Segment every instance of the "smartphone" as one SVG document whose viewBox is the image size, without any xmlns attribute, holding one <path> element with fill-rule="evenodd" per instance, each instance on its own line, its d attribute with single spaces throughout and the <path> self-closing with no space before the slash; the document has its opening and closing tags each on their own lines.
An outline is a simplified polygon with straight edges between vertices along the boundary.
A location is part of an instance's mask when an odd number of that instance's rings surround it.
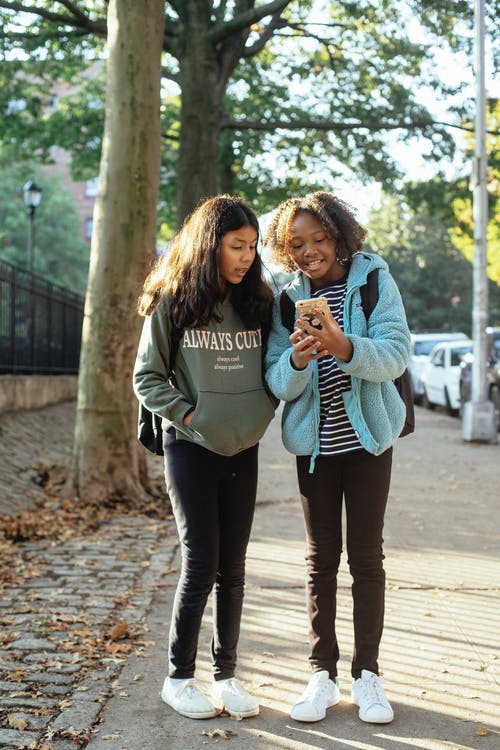
<svg viewBox="0 0 500 750">
<path fill-rule="evenodd" d="M 297 300 L 295 304 L 297 317 L 304 321 L 308 325 L 319 330 L 322 329 L 321 315 L 326 315 L 329 309 L 327 299 L 321 296 L 316 298 L 301 300 Z M 313 312 L 315 308 L 318 312 L 317 313 Z"/>
</svg>

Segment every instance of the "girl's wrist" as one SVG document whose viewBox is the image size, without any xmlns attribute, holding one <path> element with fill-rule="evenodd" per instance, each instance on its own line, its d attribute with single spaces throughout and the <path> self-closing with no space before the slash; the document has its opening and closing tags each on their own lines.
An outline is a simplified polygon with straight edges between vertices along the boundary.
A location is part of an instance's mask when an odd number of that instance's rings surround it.
<svg viewBox="0 0 500 750">
<path fill-rule="evenodd" d="M 290 357 L 290 362 L 294 370 L 301 371 L 307 368 L 307 362 L 304 366 L 299 366 L 294 360 L 294 354 L 293 351 Z"/>
</svg>

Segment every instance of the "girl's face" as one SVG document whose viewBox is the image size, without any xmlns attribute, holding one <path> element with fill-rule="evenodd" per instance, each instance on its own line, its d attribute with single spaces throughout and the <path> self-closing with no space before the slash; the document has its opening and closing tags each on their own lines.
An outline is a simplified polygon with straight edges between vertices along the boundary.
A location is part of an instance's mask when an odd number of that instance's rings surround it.
<svg viewBox="0 0 500 750">
<path fill-rule="evenodd" d="M 247 273 L 255 258 L 258 235 L 256 229 L 250 225 L 244 225 L 239 229 L 228 232 L 222 236 L 221 243 L 219 261 L 219 271 L 222 278 L 225 281 L 232 284 L 239 284 Z"/>
<path fill-rule="evenodd" d="M 346 275 L 346 270 L 337 260 L 335 242 L 326 233 L 319 219 L 311 213 L 304 211 L 300 211 L 294 217 L 291 228 L 290 247 L 290 255 L 295 264 L 304 274 L 310 278 L 312 287 L 316 288 L 341 278 Z"/>
</svg>

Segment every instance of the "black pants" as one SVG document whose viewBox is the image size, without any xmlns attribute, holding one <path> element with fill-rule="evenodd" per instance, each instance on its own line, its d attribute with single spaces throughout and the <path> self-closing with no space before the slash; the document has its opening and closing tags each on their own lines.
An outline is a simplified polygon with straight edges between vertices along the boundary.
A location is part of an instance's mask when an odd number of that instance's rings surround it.
<svg viewBox="0 0 500 750">
<path fill-rule="evenodd" d="M 336 677 L 339 648 L 335 631 L 337 575 L 342 549 L 342 501 L 345 500 L 346 516 L 348 565 L 353 579 L 352 588 L 354 632 L 354 651 L 351 670 L 353 678 L 358 678 L 363 668 L 378 674 L 378 655 L 384 617 L 385 573 L 383 567 L 383 525 L 391 474 L 392 452 L 391 448 L 378 457 L 361 450 L 330 457 L 320 455 L 316 460 L 314 474 L 309 474 L 309 457 L 297 457 L 297 469 L 306 529 L 307 542 L 306 565 L 307 569 L 306 594 L 310 626 L 311 664 L 314 670 L 326 669 L 332 679 Z"/>
<path fill-rule="evenodd" d="M 214 591 L 214 619 L 211 651 L 214 679 L 225 679 L 234 676 L 244 592 L 246 551 L 252 524 L 256 498 L 258 445 L 230 457 L 221 456 L 187 441 L 176 439 L 172 429 L 164 437 L 165 471 L 167 491 L 171 501 L 181 546 L 182 568 L 174 600 L 169 640 L 169 677 L 188 678 L 194 676 L 199 634 L 203 614 L 209 593 Z"/>
</svg>

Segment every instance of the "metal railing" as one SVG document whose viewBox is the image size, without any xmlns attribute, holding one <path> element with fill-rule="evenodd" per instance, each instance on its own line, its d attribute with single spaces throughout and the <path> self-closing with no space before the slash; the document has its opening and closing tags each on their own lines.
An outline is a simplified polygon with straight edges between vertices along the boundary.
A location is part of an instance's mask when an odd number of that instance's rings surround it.
<svg viewBox="0 0 500 750">
<path fill-rule="evenodd" d="M 84 304 L 84 297 L 61 287 L 6 262 L 0 260 L 0 374 L 73 374 L 78 372 Z"/>
</svg>

